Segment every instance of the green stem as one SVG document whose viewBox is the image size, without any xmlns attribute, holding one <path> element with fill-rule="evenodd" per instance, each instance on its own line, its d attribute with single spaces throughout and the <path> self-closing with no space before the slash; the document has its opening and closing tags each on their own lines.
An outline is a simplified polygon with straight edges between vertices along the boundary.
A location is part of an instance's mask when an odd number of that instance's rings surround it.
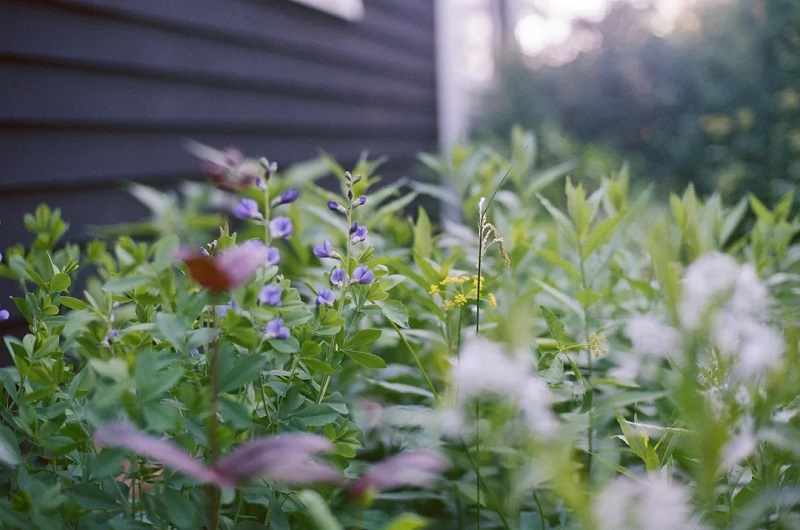
<svg viewBox="0 0 800 530">
<path fill-rule="evenodd" d="M 416 352 L 404 336 L 399 328 L 393 322 L 389 321 L 395 331 L 402 342 L 411 354 L 414 361 L 431 391 L 437 401 L 439 400 L 439 396 L 432 382 L 422 364 Z"/>
<path fill-rule="evenodd" d="M 209 349 L 207 363 L 209 382 L 209 415 L 206 427 L 206 432 L 208 447 L 208 461 L 212 464 L 219 456 L 218 410 L 219 406 L 219 336 Z M 206 490 L 208 496 L 207 517 L 209 530 L 217 530 L 219 513 L 220 491 L 218 487 L 211 485 L 207 485 Z M 218 329 L 217 306 L 213 304 L 212 308 L 213 326 Z"/>
<path fill-rule="evenodd" d="M 351 237 L 349 230 L 352 225 L 352 200 L 349 200 L 347 211 L 346 240 L 346 256 L 342 266 L 345 273 L 345 277 L 340 290 L 340 298 L 337 305 L 337 314 L 341 317 L 343 314 L 349 275 L 350 273 L 349 268 L 352 248 Z M 324 374 L 319 393 L 316 402 L 317 404 L 321 403 L 325 396 L 330 382 L 331 374 Z M 331 363 L 334 352 L 338 350 L 337 346 L 339 341 L 339 336 L 343 340 L 344 335 L 341 331 L 333 340 L 328 351 L 326 362 Z"/>
<path fill-rule="evenodd" d="M 586 392 L 587 392 L 588 408 L 587 452 L 586 461 L 587 482 L 590 486 L 592 482 L 591 476 L 593 455 L 594 451 L 594 424 L 593 395 L 594 363 L 592 348 L 587 348 L 587 368 L 588 372 Z M 585 270 L 583 250 L 582 246 L 579 241 L 578 246 L 578 250 L 580 265 L 581 287 L 584 291 L 588 289 Z M 584 339 L 588 345 L 589 340 L 588 319 L 588 307 L 583 307 L 583 325 Z"/>
<path fill-rule="evenodd" d="M 269 223 L 271 215 L 271 211 L 269 189 L 269 185 L 265 179 L 263 192 L 264 202 L 264 228 L 265 232 L 264 237 L 265 246 L 269 247 L 271 243 L 271 235 L 269 227 Z"/>
<path fill-rule="evenodd" d="M 534 490 L 533 494 L 533 498 L 538 510 L 539 514 L 540 524 L 540 528 L 543 530 L 546 528 L 546 522 L 543 511 L 541 503 L 538 496 Z"/>
</svg>

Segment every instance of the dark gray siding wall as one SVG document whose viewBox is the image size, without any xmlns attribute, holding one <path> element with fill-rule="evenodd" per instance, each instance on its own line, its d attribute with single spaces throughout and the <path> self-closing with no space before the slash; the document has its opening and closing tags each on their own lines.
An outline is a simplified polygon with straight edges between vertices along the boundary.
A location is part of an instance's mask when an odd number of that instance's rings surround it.
<svg viewBox="0 0 800 530">
<path fill-rule="evenodd" d="M 364 150 L 391 158 L 385 172 L 399 174 L 411 165 L 415 151 L 435 149 L 437 137 L 435 91 L 433 4 L 432 0 L 365 0 L 366 18 L 353 24 L 285 0 L 81 0 L 37 1 L 1 0 L 0 15 L 0 248 L 22 237 L 20 213 L 31 210 L 41 199 L 61 207 L 73 225 L 72 236 L 80 239 L 83 225 L 131 219 L 144 213 L 117 189 L 126 180 L 165 186 L 198 175 L 196 161 L 182 149 L 187 137 L 218 147 L 233 145 L 252 155 L 263 155 L 284 165 L 312 157 L 322 149 L 349 164 Z"/>
</svg>

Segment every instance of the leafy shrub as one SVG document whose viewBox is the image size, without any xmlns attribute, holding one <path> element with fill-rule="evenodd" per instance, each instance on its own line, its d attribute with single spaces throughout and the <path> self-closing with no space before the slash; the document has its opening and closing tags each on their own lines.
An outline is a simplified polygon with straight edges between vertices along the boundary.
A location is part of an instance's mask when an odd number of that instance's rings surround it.
<svg viewBox="0 0 800 530">
<path fill-rule="evenodd" d="M 194 145 L 218 190 L 204 190 L 185 202 L 136 187 L 154 211 L 148 241 L 121 235 L 112 242 L 57 246 L 67 225 L 44 205 L 25 221 L 37 238 L 31 249 L 9 248 L 0 265 L 0 274 L 19 281 L 26 293 L 12 301 L 31 329 L 24 338 L 4 337 L 15 366 L 1 369 L 0 520 L 6 528 L 421 528 L 789 528 L 798 525 L 798 403 L 797 271 L 800 250 L 794 242 L 800 223 L 790 216 L 791 196 L 771 210 L 753 197 L 724 210 L 717 195 L 701 201 L 691 188 L 665 205 L 629 191 L 626 170 L 590 189 L 565 177 L 569 165 L 538 169 L 531 136 L 515 131 L 509 159 L 486 146 L 460 146 L 447 158 L 421 154 L 421 160 L 443 177 L 442 188 L 402 181 L 372 190 L 380 163 L 363 160 L 350 172 L 325 159 L 340 185 L 339 194 L 317 186 L 314 165 L 278 172 L 274 164 Z M 437 228 L 422 208 L 412 220 L 402 212 L 420 194 L 439 197 L 455 212 Z M 213 216 L 198 207 L 197 197 L 229 204 L 214 236 L 202 236 Z M 77 273 L 88 266 L 93 272 L 82 293 L 75 290 Z M 748 208 L 757 217 L 752 226 L 742 226 Z"/>
</svg>

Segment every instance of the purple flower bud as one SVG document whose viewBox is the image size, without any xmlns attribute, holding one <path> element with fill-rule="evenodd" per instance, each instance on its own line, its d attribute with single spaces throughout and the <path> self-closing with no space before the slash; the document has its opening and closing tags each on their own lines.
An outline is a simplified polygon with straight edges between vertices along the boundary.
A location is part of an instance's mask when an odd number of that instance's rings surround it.
<svg viewBox="0 0 800 530">
<path fill-rule="evenodd" d="M 350 230 L 351 238 L 351 243 L 356 244 L 365 240 L 367 235 L 368 231 L 366 227 L 362 225 L 358 225 L 357 223 L 353 223 L 353 225 Z"/>
<path fill-rule="evenodd" d="M 10 314 L 7 310 L 3 309 L 1 310 L 0 311 L 0 321 L 4 321 L 9 319 L 10 315 Z"/>
<path fill-rule="evenodd" d="M 331 243 L 327 240 L 324 240 L 322 245 L 315 246 L 313 250 L 314 255 L 320 258 L 329 258 L 334 257 Z"/>
<path fill-rule="evenodd" d="M 281 306 L 281 300 L 282 288 L 278 285 L 271 284 L 263 287 L 259 294 L 258 298 L 259 302 L 266 304 L 273 307 L 277 307 Z"/>
<path fill-rule="evenodd" d="M 366 203 L 367 198 L 365 195 L 361 195 L 353 204 L 353 207 L 357 207 L 362 205 Z"/>
<path fill-rule="evenodd" d="M 316 299 L 316 305 L 318 306 L 322 305 L 326 307 L 330 307 L 334 305 L 335 299 L 333 292 L 330 289 L 324 288 L 319 290 L 319 293 Z"/>
<path fill-rule="evenodd" d="M 293 202 L 298 198 L 299 194 L 297 189 L 292 188 L 286 191 L 281 195 L 272 201 L 271 206 L 275 207 L 280 205 L 289 204 Z"/>
<path fill-rule="evenodd" d="M 283 318 L 276 318 L 268 323 L 265 328 L 266 338 L 269 339 L 286 339 L 290 337 L 290 332 L 288 328 L 283 325 Z"/>
<path fill-rule="evenodd" d="M 352 201 L 354 195 L 352 189 L 353 188 L 349 188 L 347 192 L 347 197 L 349 201 Z"/>
<path fill-rule="evenodd" d="M 267 265 L 270 266 L 278 264 L 280 260 L 280 253 L 278 249 L 274 247 L 268 247 L 267 252 Z"/>
<path fill-rule="evenodd" d="M 231 297 L 229 304 L 222 305 L 216 306 L 217 317 L 224 318 L 229 310 L 234 310 L 238 308 L 238 306 L 235 301 Z"/>
<path fill-rule="evenodd" d="M 255 200 L 247 198 L 243 198 L 240 203 L 235 206 L 232 211 L 234 216 L 240 219 L 246 219 L 261 217 L 259 210 L 258 204 Z"/>
<path fill-rule="evenodd" d="M 259 160 L 260 165 L 262 166 L 266 173 L 266 178 L 270 178 L 271 174 L 276 172 L 278 168 L 277 163 L 268 161 L 265 157 L 261 157 Z"/>
<path fill-rule="evenodd" d="M 355 184 L 361 181 L 362 179 L 362 175 L 357 175 L 352 181 L 353 184 Z"/>
<path fill-rule="evenodd" d="M 273 238 L 284 239 L 290 237 L 294 230 L 292 222 L 288 217 L 278 217 L 269 222 L 270 233 Z"/>
<path fill-rule="evenodd" d="M 344 270 L 345 269 L 339 268 L 335 268 L 331 273 L 330 277 L 330 281 L 334 286 L 340 287 L 347 282 L 347 275 Z"/>
<path fill-rule="evenodd" d="M 330 199 L 327 203 L 327 207 L 332 211 L 339 213 L 344 213 L 346 212 L 344 208 L 335 201 Z"/>
<path fill-rule="evenodd" d="M 107 335 L 103 338 L 102 344 L 107 346 L 110 345 L 112 339 L 115 339 L 119 337 L 119 334 L 118 330 L 112 328 L 108 331 Z"/>
<path fill-rule="evenodd" d="M 371 284 L 374 280 L 374 273 L 365 265 L 360 265 L 356 267 L 353 273 L 353 281 L 362 284 Z"/>
</svg>

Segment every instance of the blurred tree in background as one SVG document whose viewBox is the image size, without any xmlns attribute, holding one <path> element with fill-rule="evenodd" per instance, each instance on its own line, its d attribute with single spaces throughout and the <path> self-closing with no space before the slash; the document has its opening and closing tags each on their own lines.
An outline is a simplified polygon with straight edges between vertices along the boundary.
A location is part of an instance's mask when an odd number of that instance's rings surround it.
<svg viewBox="0 0 800 530">
<path fill-rule="evenodd" d="M 701 193 L 718 189 L 726 199 L 734 199 L 749 191 L 768 201 L 787 193 L 800 179 L 800 3 L 796 0 L 706 0 L 686 9 L 671 32 L 659 36 L 650 25 L 653 8 L 623 1 L 614 2 L 603 21 L 576 21 L 573 34 L 594 35 L 599 44 L 564 65 L 549 65 L 546 57 L 530 58 L 514 50 L 506 55 L 495 91 L 489 94 L 475 129 L 476 134 L 505 136 L 513 123 L 538 131 L 546 154 L 580 156 L 584 173 L 611 172 L 623 159 L 630 162 L 635 176 L 656 181 L 661 189 L 675 190 L 692 181 Z"/>
</svg>

